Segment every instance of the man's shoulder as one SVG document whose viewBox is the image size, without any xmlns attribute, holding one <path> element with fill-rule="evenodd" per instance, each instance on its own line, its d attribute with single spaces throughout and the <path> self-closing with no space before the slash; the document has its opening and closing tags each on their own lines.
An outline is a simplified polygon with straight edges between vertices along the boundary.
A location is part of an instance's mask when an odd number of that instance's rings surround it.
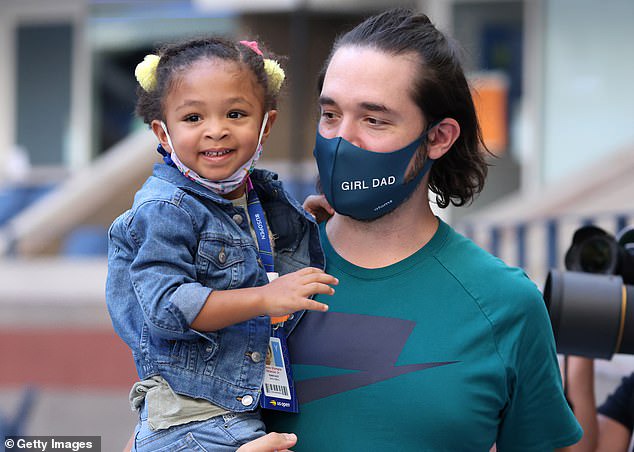
<svg viewBox="0 0 634 452">
<path fill-rule="evenodd" d="M 470 239 L 462 235 L 451 228 L 447 228 L 445 239 L 435 254 L 438 261 L 450 271 L 454 272 L 460 275 L 479 274 L 477 275 L 487 274 L 493 272 L 495 276 L 510 268 L 505 262 L 493 255 L 476 244 Z"/>
<path fill-rule="evenodd" d="M 438 261 L 479 303 L 506 304 L 523 304 L 537 300 L 541 301 L 541 295 L 536 285 L 521 268 L 507 265 L 504 261 L 488 252 L 477 245 L 471 240 L 451 230 L 445 243 L 435 256 Z"/>
</svg>

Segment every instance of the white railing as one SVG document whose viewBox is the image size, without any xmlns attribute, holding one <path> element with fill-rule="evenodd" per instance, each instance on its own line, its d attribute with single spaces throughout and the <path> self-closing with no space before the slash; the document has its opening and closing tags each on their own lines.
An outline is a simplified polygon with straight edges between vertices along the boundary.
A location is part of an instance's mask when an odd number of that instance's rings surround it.
<svg viewBox="0 0 634 452">
<path fill-rule="evenodd" d="M 464 220 L 459 222 L 455 226 L 457 230 L 473 240 L 480 246 L 510 265 L 522 268 L 542 288 L 549 270 L 553 268 L 564 269 L 564 256 L 571 244 L 574 232 L 582 226 L 592 224 L 604 229 L 607 233 L 615 235 L 626 226 L 634 224 L 634 210 L 597 213 L 593 215 L 565 214 L 522 221 L 494 222 Z"/>
<path fill-rule="evenodd" d="M 88 167 L 80 170 L 59 186 L 7 222 L 0 230 L 0 254 L 36 255 L 49 248 L 51 244 L 61 239 L 74 228 L 100 215 L 113 201 L 122 195 L 122 191 L 133 194 L 136 189 L 130 186 L 132 181 L 142 180 L 151 173 L 152 164 L 157 161 L 158 154 L 153 152 L 156 142 L 154 135 L 148 130 L 140 130 L 130 135 L 103 154 Z"/>
</svg>

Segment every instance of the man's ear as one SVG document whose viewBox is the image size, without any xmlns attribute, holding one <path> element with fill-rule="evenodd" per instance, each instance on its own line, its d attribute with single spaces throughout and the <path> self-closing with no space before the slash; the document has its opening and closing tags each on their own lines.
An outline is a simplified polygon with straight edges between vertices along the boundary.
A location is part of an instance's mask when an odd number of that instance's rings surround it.
<svg viewBox="0 0 634 452">
<path fill-rule="evenodd" d="M 150 125 L 153 132 L 165 150 L 171 154 L 172 150 L 169 144 L 166 133 L 161 124 L 161 121 L 157 120 L 153 120 Z"/>
<path fill-rule="evenodd" d="M 277 117 L 278 111 L 276 110 L 269 110 L 268 113 L 268 117 L 267 122 L 264 128 L 264 131 L 262 137 L 261 144 L 265 144 L 264 143 L 267 139 L 272 129 L 273 124 L 274 124 Z"/>
<path fill-rule="evenodd" d="M 443 156 L 453 145 L 458 138 L 460 133 L 460 127 L 457 121 L 452 118 L 444 118 L 441 122 L 429 131 L 427 137 L 427 148 L 429 158 L 437 159 Z"/>
</svg>

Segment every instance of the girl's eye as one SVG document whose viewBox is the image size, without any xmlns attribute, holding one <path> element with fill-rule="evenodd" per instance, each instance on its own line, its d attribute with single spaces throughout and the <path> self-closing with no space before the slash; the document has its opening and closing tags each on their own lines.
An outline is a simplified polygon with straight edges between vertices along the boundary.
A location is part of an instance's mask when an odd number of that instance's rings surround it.
<svg viewBox="0 0 634 452">
<path fill-rule="evenodd" d="M 245 116 L 245 114 L 241 112 L 237 111 L 232 111 L 227 114 L 227 117 L 230 119 L 239 119 Z"/>
<path fill-rule="evenodd" d="M 192 114 L 185 117 L 185 119 L 186 122 L 197 122 L 201 120 L 201 119 L 200 115 L 194 114 Z"/>
</svg>

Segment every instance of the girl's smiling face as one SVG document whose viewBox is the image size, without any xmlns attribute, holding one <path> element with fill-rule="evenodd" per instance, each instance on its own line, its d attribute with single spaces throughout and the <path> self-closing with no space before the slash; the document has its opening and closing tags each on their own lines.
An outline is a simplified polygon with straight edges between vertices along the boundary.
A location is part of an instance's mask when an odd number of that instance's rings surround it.
<svg viewBox="0 0 634 452">
<path fill-rule="evenodd" d="M 182 163 L 202 177 L 214 181 L 224 180 L 231 176 L 252 157 L 256 150 L 264 114 L 264 92 L 249 69 L 238 63 L 217 58 L 198 60 L 183 70 L 181 74 L 175 79 L 165 100 L 163 108 L 167 128 L 178 157 Z M 168 152 L 172 152 L 159 120 L 153 120 L 152 129 Z M 262 137 L 262 143 L 266 140 L 276 116 L 276 110 L 271 110 Z"/>
</svg>

